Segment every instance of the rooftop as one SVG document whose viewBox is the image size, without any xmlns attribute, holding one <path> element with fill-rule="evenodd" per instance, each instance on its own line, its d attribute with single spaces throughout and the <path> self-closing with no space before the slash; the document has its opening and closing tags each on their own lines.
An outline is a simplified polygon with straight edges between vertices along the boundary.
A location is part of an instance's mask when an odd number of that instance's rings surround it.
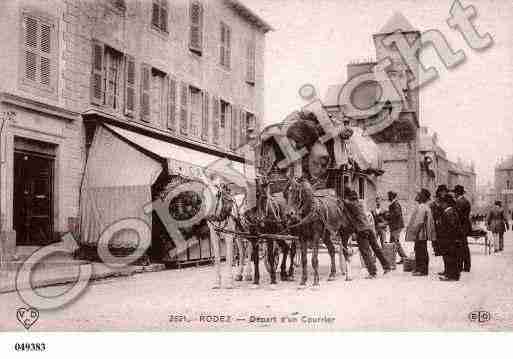
<svg viewBox="0 0 513 359">
<path fill-rule="evenodd" d="M 239 0 L 225 0 L 228 4 L 230 6 L 242 16 L 259 28 L 264 32 L 272 31 L 274 30 L 270 24 L 269 24 L 254 12 L 246 6 Z"/>
<path fill-rule="evenodd" d="M 392 16 L 383 27 L 379 30 L 377 34 L 386 34 L 393 33 L 397 31 L 406 32 L 418 32 L 419 30 L 413 27 L 409 21 L 405 18 L 403 14 L 399 12 L 395 12 Z"/>
<path fill-rule="evenodd" d="M 513 156 L 509 156 L 509 157 L 504 160 L 503 160 L 496 165 L 496 170 L 513 170 Z"/>
</svg>

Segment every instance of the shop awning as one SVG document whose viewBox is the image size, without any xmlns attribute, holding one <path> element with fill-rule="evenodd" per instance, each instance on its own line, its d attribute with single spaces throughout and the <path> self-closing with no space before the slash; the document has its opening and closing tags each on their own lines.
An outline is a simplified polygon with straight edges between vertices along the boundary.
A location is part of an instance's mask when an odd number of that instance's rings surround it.
<svg viewBox="0 0 513 359">
<path fill-rule="evenodd" d="M 90 149 L 86 165 L 81 195 L 80 218 L 81 235 L 80 240 L 83 244 L 96 245 L 101 235 L 106 228 L 120 220 L 131 218 L 136 218 L 145 221 L 151 228 L 151 215 L 145 213 L 144 206 L 151 201 L 151 186 L 156 180 L 162 170 L 162 163 L 156 159 L 149 156 L 119 138 L 106 128 L 100 126 L 96 133 Z M 113 247 L 134 247 L 139 239 L 132 231 L 120 231 L 110 243 Z"/>
<path fill-rule="evenodd" d="M 181 146 L 154 138 L 128 130 L 113 125 L 103 124 L 109 129 L 129 142 L 150 152 L 167 161 L 169 172 L 179 174 L 186 177 L 193 178 L 201 177 L 203 173 L 208 175 L 214 173 L 221 177 L 226 181 L 243 188 L 247 187 L 246 180 L 252 180 L 253 172 L 250 165 L 228 159 Z"/>
</svg>

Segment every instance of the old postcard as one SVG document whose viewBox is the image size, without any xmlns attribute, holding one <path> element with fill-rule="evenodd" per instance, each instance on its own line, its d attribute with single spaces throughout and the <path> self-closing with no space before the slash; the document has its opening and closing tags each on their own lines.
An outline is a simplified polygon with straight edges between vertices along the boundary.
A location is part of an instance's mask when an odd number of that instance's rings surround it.
<svg viewBox="0 0 513 359">
<path fill-rule="evenodd" d="M 200 331 L 511 331 L 513 327 L 513 118 L 513 6 L 510 1 L 474 0 L 3 0 L 0 4 L 0 231 L 0 331 L 17 333 L 114 331 L 159 332 Z M 13 347 L 17 352 L 47 350 L 44 342 L 23 341 Z"/>
</svg>

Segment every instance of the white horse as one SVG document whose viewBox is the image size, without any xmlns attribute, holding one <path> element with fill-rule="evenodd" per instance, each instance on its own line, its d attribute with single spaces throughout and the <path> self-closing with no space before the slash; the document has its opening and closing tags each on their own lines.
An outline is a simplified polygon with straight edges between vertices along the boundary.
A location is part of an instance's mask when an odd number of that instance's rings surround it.
<svg viewBox="0 0 513 359">
<path fill-rule="evenodd" d="M 245 195 L 231 195 L 224 184 L 223 186 L 219 178 L 213 181 L 206 180 L 204 182 L 210 192 L 211 206 L 207 222 L 209 228 L 211 245 L 214 254 L 215 281 L 212 289 L 218 289 L 222 288 L 223 282 L 222 278 L 221 257 L 222 242 L 224 241 L 225 253 L 227 276 L 225 288 L 229 289 L 234 288 L 234 280 L 241 281 L 245 276 L 246 280 L 252 280 L 252 270 L 250 258 L 251 252 L 251 246 L 235 233 L 242 230 L 240 213 L 243 213 L 245 206 Z M 233 271 L 234 249 L 235 244 L 238 250 L 238 263 L 235 278 Z"/>
</svg>

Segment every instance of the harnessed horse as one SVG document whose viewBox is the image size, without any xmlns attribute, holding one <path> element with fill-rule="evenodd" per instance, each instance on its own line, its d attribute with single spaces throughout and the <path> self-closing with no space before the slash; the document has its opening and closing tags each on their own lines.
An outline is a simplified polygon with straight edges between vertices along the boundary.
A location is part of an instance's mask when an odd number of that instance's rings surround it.
<svg viewBox="0 0 513 359">
<path fill-rule="evenodd" d="M 348 247 L 348 236 L 344 234 L 344 230 L 350 227 L 350 222 L 343 204 L 337 197 L 329 195 L 316 195 L 310 183 L 305 178 L 291 178 L 284 192 L 290 217 L 294 222 L 289 228 L 295 227 L 299 229 L 300 237 L 302 272 L 300 286 L 306 286 L 307 278 L 307 252 L 308 240 L 312 241 L 313 246 L 312 265 L 314 272 L 313 286 L 319 286 L 319 264 L 318 260 L 319 242 L 320 238 L 327 246 L 331 261 L 331 268 L 328 280 L 334 280 L 336 275 L 335 250 L 331 237 L 338 234 L 341 239 L 339 255 L 341 271 L 346 274 L 346 280 L 351 280 L 350 264 L 351 252 Z"/>
<path fill-rule="evenodd" d="M 242 229 L 258 237 L 260 233 L 271 234 L 279 234 L 286 231 L 287 218 L 286 220 L 287 208 L 286 203 L 284 199 L 272 195 L 270 191 L 270 183 L 263 177 L 258 183 L 257 192 L 258 190 L 256 207 L 249 209 L 242 214 Z M 293 258 L 296 250 L 291 252 L 291 248 L 285 240 L 277 239 L 266 239 L 267 266 L 272 286 L 276 283 L 276 271 L 274 249 L 275 241 L 280 247 L 282 254 L 280 269 L 280 278 L 282 281 L 293 280 Z M 259 240 L 252 240 L 252 258 L 254 266 L 254 279 L 253 283 L 255 286 L 259 285 L 260 278 L 259 263 Z M 290 268 L 288 274 L 286 269 L 287 258 L 290 253 Z"/>
</svg>

